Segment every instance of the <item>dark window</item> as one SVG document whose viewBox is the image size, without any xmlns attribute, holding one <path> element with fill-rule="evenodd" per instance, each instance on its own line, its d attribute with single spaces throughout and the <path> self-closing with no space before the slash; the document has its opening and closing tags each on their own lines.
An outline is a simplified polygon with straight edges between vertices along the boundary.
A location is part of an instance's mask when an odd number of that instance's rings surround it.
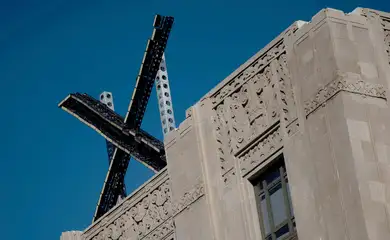
<svg viewBox="0 0 390 240">
<path fill-rule="evenodd" d="M 291 201 L 289 186 L 283 156 L 281 156 L 276 160 L 253 182 L 255 189 L 256 198 L 263 237 L 266 240 L 279 240 L 296 239 L 295 222 Z"/>
</svg>

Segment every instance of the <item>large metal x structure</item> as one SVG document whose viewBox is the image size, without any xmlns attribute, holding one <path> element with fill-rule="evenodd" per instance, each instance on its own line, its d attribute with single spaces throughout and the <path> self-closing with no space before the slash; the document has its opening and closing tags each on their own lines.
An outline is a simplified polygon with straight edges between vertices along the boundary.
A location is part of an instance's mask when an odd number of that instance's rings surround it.
<svg viewBox="0 0 390 240">
<path fill-rule="evenodd" d="M 93 220 L 94 222 L 115 206 L 119 196 L 123 195 L 124 183 L 124 179 L 128 166 L 130 160 L 130 156 L 142 163 L 156 172 L 160 170 L 166 166 L 165 152 L 163 143 L 140 128 L 142 121 L 155 79 L 168 39 L 174 21 L 173 17 L 156 15 L 153 26 L 154 30 L 151 39 L 149 39 L 136 83 L 126 116 L 124 119 L 103 103 L 86 94 L 75 93 L 68 95 L 59 105 L 59 107 L 71 114 L 99 133 L 116 147 L 113 153 L 108 172 L 100 196 Z"/>
</svg>

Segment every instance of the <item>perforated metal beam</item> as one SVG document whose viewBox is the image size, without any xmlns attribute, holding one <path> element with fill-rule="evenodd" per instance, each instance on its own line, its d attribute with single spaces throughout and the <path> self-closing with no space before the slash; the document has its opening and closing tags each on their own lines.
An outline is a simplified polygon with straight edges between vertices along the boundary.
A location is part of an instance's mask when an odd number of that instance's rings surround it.
<svg viewBox="0 0 390 240">
<path fill-rule="evenodd" d="M 165 58 L 165 54 L 164 54 L 158 71 L 155 79 L 156 85 L 156 89 L 158 101 L 162 130 L 164 137 L 171 131 L 175 130 L 175 121 L 171 96 L 167 67 Z"/>
</svg>

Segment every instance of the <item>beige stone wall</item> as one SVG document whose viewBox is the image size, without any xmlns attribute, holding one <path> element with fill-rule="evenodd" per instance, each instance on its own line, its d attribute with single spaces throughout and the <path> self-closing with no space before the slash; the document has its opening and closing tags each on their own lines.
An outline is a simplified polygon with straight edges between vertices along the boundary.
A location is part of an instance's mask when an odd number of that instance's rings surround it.
<svg viewBox="0 0 390 240">
<path fill-rule="evenodd" d="M 165 140 L 168 167 L 82 233 L 84 239 L 143 239 L 212 240 L 262 239 L 254 192 L 251 180 L 279 155 L 284 154 L 290 186 L 299 240 L 364 240 L 382 240 L 390 238 L 390 110 L 388 106 L 390 79 L 390 14 L 367 9 L 357 9 L 349 15 L 333 9 L 324 9 L 314 16 L 310 22 L 296 22 L 224 80 L 187 111 L 187 118 L 175 131 L 169 134 Z"/>
<path fill-rule="evenodd" d="M 61 235 L 60 240 L 81 240 L 81 236 L 82 232 L 80 231 L 69 231 L 67 232 L 63 232 Z"/>
</svg>

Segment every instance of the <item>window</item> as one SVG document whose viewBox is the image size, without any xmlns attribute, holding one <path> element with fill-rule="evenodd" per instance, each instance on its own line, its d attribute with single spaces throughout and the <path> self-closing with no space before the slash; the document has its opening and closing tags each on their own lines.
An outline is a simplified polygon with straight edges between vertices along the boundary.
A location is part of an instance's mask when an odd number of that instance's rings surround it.
<svg viewBox="0 0 390 240">
<path fill-rule="evenodd" d="M 283 156 L 280 156 L 253 182 L 255 190 L 257 204 L 263 237 L 266 240 L 279 240 L 296 239 L 295 222 L 291 201 L 290 193 L 287 176 L 285 168 Z"/>
</svg>

